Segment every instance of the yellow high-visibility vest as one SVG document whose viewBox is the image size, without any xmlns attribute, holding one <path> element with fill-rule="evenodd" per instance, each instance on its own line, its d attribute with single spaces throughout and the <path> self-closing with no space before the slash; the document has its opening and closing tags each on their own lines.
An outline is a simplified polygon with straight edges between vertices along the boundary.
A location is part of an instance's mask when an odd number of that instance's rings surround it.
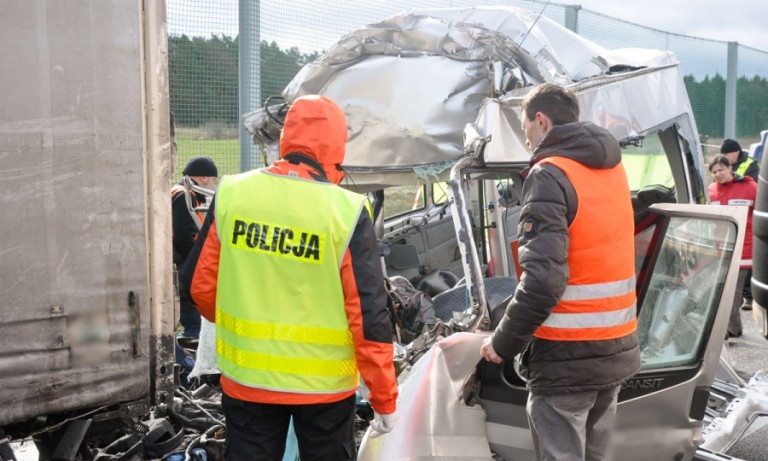
<svg viewBox="0 0 768 461">
<path fill-rule="evenodd" d="M 333 393 L 356 389 L 359 378 L 352 337 L 347 320 L 340 274 L 340 266 L 360 214 L 365 208 L 366 198 L 332 184 L 273 174 L 258 170 L 224 178 L 218 189 L 215 203 L 217 230 L 221 244 L 216 303 L 217 363 L 224 375 L 241 384 L 252 387 L 287 392 L 312 393 Z"/>
<path fill-rule="evenodd" d="M 743 177 L 751 164 L 756 162 L 755 158 L 750 157 L 746 157 L 746 158 L 739 166 L 734 172 L 735 173 Z"/>
</svg>

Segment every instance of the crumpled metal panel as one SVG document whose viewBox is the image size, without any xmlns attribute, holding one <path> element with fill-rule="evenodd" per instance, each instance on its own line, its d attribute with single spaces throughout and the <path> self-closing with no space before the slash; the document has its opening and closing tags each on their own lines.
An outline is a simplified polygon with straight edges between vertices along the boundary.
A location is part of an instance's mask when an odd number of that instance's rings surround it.
<svg viewBox="0 0 768 461">
<path fill-rule="evenodd" d="M 701 152 L 700 141 L 693 120 L 693 114 L 684 84 L 677 65 L 645 69 L 577 83 L 570 86 L 579 100 L 581 120 L 590 121 L 609 130 L 616 139 L 620 140 L 663 129 L 676 124 L 681 135 L 690 145 L 694 152 Z M 485 146 L 484 159 L 488 164 L 526 162 L 530 161 L 530 152 L 525 145 L 525 136 L 521 128 L 521 103 L 524 95 L 515 95 L 487 101 L 482 108 L 476 124 L 480 135 L 492 135 L 489 143 Z M 706 177 L 703 165 L 697 165 L 702 177 Z"/>
<path fill-rule="evenodd" d="M 371 184 L 401 183 L 398 173 L 408 172 L 413 179 L 414 168 L 439 165 L 439 170 L 430 170 L 428 174 L 437 175 L 463 155 L 462 133 L 465 125 L 475 121 L 485 101 L 507 94 L 522 96 L 533 86 L 545 82 L 568 85 L 605 75 L 613 70 L 675 64 L 674 54 L 665 51 L 632 49 L 608 50 L 577 35 L 549 19 L 527 10 L 509 7 L 477 7 L 460 9 L 417 10 L 401 14 L 348 34 L 317 60 L 305 66 L 283 92 L 287 102 L 305 94 L 324 94 L 338 102 L 347 116 L 350 135 L 344 167 L 354 177 L 352 184 L 359 189 Z M 245 126 L 259 139 L 259 128 L 266 120 L 261 110 L 244 116 Z M 274 141 L 260 139 L 268 144 Z"/>
<path fill-rule="evenodd" d="M 484 461 L 493 459 L 486 436 L 485 412 L 480 405 L 470 407 L 463 403 L 462 388 L 480 360 L 480 345 L 486 336 L 472 333 L 455 333 L 437 343 L 419 359 L 399 386 L 400 396 L 397 403 L 398 423 L 390 433 L 372 439 L 368 430 L 361 444 L 358 457 L 360 461 L 397 460 L 424 460 L 455 459 Z"/>
<path fill-rule="evenodd" d="M 149 393 L 149 308 L 145 214 L 144 154 L 140 38 L 140 2 L 63 2 L 38 0 L 26 2 L 4 2 L 0 19 L 0 42 L 14 44 L 0 53 L 0 147 L 0 206 L 4 210 L 2 260 L 0 267 L 0 339 L 0 426 L 38 416 L 142 398 Z"/>
<path fill-rule="evenodd" d="M 716 382 L 712 394 L 724 396 L 723 401 L 728 403 L 724 410 L 714 413 L 715 415 L 703 431 L 704 442 L 701 446 L 712 451 L 723 452 L 729 450 L 759 417 L 768 415 L 768 371 L 760 370 L 753 375 L 747 383 L 742 383 L 725 386 Z"/>
</svg>

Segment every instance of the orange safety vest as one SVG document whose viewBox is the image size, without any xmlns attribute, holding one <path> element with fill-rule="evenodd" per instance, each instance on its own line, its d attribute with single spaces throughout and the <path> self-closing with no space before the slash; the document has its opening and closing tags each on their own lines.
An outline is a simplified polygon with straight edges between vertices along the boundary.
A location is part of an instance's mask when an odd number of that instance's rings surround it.
<svg viewBox="0 0 768 461">
<path fill-rule="evenodd" d="M 634 224 L 630 192 L 625 171 L 621 164 L 611 169 L 593 169 L 573 160 L 562 157 L 549 157 L 539 163 L 551 163 L 564 171 L 574 188 L 578 199 L 577 213 L 569 228 L 569 241 L 568 260 L 570 276 L 565 291 L 549 317 L 533 334 L 537 338 L 560 341 L 593 341 L 620 338 L 636 331 L 636 279 L 634 269 Z"/>
</svg>

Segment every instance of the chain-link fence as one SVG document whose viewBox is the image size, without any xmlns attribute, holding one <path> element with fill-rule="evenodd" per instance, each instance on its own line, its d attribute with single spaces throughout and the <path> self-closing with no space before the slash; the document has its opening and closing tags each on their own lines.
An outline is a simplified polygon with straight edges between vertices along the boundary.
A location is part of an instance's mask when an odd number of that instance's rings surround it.
<svg viewBox="0 0 768 461">
<path fill-rule="evenodd" d="M 259 108 L 267 97 L 279 94 L 301 67 L 329 48 L 343 35 L 401 12 L 412 9 L 498 5 L 515 6 L 537 11 L 591 40 L 607 48 L 639 47 L 672 50 L 679 59 L 699 131 L 706 145 L 715 151 L 731 125 L 733 133 L 745 148 L 758 139 L 760 130 L 768 128 L 768 52 L 718 41 L 682 35 L 641 26 L 578 7 L 535 0 L 478 1 L 472 0 L 393 0 L 389 2 L 330 0 L 315 2 L 304 0 L 273 0 L 265 3 L 255 0 L 166 0 L 168 9 L 171 106 L 176 122 L 180 172 L 187 159 L 201 154 L 214 158 L 222 174 L 237 172 L 251 164 L 241 163 L 239 120 L 241 114 Z M 727 101 L 729 62 L 736 81 L 734 98 Z M 238 91 L 239 79 L 244 90 Z"/>
</svg>

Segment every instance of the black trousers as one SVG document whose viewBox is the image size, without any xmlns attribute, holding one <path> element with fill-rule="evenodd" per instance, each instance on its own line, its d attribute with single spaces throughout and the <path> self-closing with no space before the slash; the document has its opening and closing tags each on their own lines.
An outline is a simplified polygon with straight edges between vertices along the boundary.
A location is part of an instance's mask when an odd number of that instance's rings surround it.
<svg viewBox="0 0 768 461">
<path fill-rule="evenodd" d="M 189 296 L 181 295 L 180 298 L 180 314 L 179 323 L 183 326 L 184 330 L 183 336 L 185 337 L 198 339 L 200 334 L 201 326 L 201 314 L 196 309 L 192 300 Z"/>
<path fill-rule="evenodd" d="M 748 271 L 744 284 L 743 291 L 743 297 L 745 302 L 751 303 L 753 299 L 752 297 L 751 288 L 752 269 L 750 268 Z"/>
<path fill-rule="evenodd" d="M 356 459 L 356 450 L 354 437 L 355 427 L 355 395 L 334 403 L 306 405 L 280 405 L 249 402 L 234 399 L 224 394 L 222 398 L 222 405 L 226 420 L 226 444 L 225 457 L 227 461 L 245 461 L 249 460 L 270 461 L 281 461 L 284 452 L 290 417 L 294 418 L 294 426 L 298 442 L 301 461 L 350 461 Z"/>
</svg>

